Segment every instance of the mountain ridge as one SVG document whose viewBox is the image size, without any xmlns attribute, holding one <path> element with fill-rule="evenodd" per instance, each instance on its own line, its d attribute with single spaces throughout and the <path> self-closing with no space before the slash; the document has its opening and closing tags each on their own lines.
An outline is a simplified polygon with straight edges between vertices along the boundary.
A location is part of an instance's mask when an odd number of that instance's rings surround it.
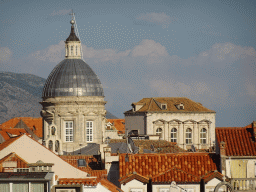
<svg viewBox="0 0 256 192">
<path fill-rule="evenodd" d="M 40 104 L 38 103 L 42 101 L 41 96 L 46 79 L 38 76 L 26 73 L 1 72 L 0 73 L 0 124 L 11 119 L 15 117 L 40 117 L 40 112 L 42 108 Z M 119 119 L 115 116 L 107 111 L 106 118 L 109 119 Z"/>
</svg>

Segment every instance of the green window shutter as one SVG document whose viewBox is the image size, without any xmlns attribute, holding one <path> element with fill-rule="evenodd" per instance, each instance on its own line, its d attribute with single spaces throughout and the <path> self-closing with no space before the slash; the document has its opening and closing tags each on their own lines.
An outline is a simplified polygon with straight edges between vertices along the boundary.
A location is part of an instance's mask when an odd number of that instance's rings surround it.
<svg viewBox="0 0 256 192">
<path fill-rule="evenodd" d="M 31 183 L 31 192 L 44 192 L 44 183 Z"/>
<path fill-rule="evenodd" d="M 10 188 L 9 183 L 0 183 L 0 191 L 3 192 L 10 192 Z"/>
<path fill-rule="evenodd" d="M 13 183 L 13 192 L 28 192 L 28 183 Z"/>
</svg>

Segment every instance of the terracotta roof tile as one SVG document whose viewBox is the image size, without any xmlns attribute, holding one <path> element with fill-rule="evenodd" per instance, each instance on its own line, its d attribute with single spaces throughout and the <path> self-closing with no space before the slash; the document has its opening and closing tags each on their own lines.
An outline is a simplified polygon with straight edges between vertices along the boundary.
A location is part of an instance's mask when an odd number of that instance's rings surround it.
<svg viewBox="0 0 256 192">
<path fill-rule="evenodd" d="M 125 123 L 124 125 L 125 121 L 124 119 L 107 119 L 107 121 L 113 124 L 114 122 L 114 127 L 118 130 L 120 134 L 124 134 L 125 132 Z"/>
<path fill-rule="evenodd" d="M 186 151 L 176 145 L 178 144 L 177 143 L 165 141 L 166 140 L 139 140 L 133 139 L 135 146 L 139 147 L 139 146 L 143 147 L 143 149 L 151 150 L 151 145 L 153 145 L 155 149 L 155 152 L 164 153 L 173 153 L 182 152 Z M 110 139 L 109 143 L 116 143 L 121 142 L 125 143 L 128 142 L 124 139 Z M 159 151 L 158 149 L 159 147 Z"/>
<path fill-rule="evenodd" d="M 124 184 L 129 182 L 134 179 L 135 179 L 143 183 L 147 183 L 149 182 L 149 178 L 141 175 L 135 172 L 130 174 L 129 174 L 125 176 L 120 179 L 119 178 L 120 184 Z"/>
<path fill-rule="evenodd" d="M 106 179 L 101 179 L 100 181 L 101 185 L 102 185 L 112 192 L 123 192 L 123 190 L 122 190 L 112 183 Z"/>
<path fill-rule="evenodd" d="M 89 175 L 93 177 L 93 176 L 98 177 L 106 177 L 107 173 L 107 170 L 99 170 L 101 169 L 101 165 L 96 158 L 92 155 L 63 155 L 59 157 L 61 158 L 68 163 L 77 168 L 83 171 L 88 173 Z M 78 159 L 84 159 L 86 162 L 87 166 L 83 167 L 79 167 L 78 164 Z"/>
<path fill-rule="evenodd" d="M 245 127 L 217 127 L 216 130 L 216 134 L 218 145 L 220 145 L 220 142 L 223 141 L 226 143 L 226 155 L 229 156 L 256 156 L 256 143 L 253 138 L 253 124 L 251 124 Z"/>
<path fill-rule="evenodd" d="M 0 129 L 4 130 L 7 129 L 17 129 L 19 128 L 14 128 L 20 121 L 21 119 L 27 126 L 27 127 L 31 129 L 38 137 L 42 138 L 43 134 L 42 122 L 42 118 L 24 117 L 16 117 L 14 118 L 9 120 L 5 122 L 0 125 Z"/>
<path fill-rule="evenodd" d="M 138 102 L 132 104 L 139 104 L 143 105 L 137 112 L 208 112 L 215 113 L 215 111 L 208 109 L 201 104 L 193 101 L 187 98 L 183 97 L 155 97 L 151 98 L 144 98 L 142 99 Z M 183 110 L 179 110 L 176 106 L 178 104 L 183 103 L 184 107 L 184 109 Z M 167 108 L 166 110 L 162 110 L 161 108 L 161 104 L 167 104 Z M 127 113 L 134 112 L 131 110 L 126 112 L 124 113 Z"/>
<path fill-rule="evenodd" d="M 214 154 L 204 153 L 171 153 L 167 154 L 128 154 L 129 162 L 125 162 L 126 153 L 119 156 L 119 175 L 121 179 L 126 177 L 126 176 L 135 172 L 145 177 L 150 178 L 150 177 L 155 178 L 157 182 L 165 182 L 171 177 L 175 178 L 175 181 L 182 181 L 174 175 L 180 175 L 180 176 L 184 182 L 197 182 L 196 178 L 199 178 L 212 171 L 217 170 L 216 161 L 217 163 L 220 157 Z"/>
<path fill-rule="evenodd" d="M 58 181 L 60 185 L 76 184 L 82 184 L 88 186 L 96 186 L 98 184 L 99 180 L 100 179 L 94 178 L 59 178 L 59 181 Z"/>
</svg>

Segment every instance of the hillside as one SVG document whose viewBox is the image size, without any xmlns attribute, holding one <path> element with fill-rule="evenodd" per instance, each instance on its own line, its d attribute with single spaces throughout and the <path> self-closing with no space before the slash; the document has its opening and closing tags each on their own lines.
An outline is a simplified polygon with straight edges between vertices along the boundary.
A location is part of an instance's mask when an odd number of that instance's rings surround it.
<svg viewBox="0 0 256 192">
<path fill-rule="evenodd" d="M 17 117 L 40 117 L 41 106 L 39 103 L 41 100 L 41 96 L 44 84 L 46 79 L 30 74 L 25 74 L 6 72 L 0 72 L 0 124 L 12 118 Z M 106 117 L 109 119 L 118 119 L 108 111 Z"/>
</svg>

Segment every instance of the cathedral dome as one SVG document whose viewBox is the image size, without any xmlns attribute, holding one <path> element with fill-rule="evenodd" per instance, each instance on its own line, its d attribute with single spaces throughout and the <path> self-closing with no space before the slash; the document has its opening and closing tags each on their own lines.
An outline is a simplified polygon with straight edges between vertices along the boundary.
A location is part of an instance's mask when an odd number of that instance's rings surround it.
<svg viewBox="0 0 256 192">
<path fill-rule="evenodd" d="M 59 63 L 53 70 L 48 77 L 44 86 L 42 97 L 44 98 L 48 98 L 66 96 L 104 96 L 102 85 L 99 79 L 90 66 L 81 59 L 65 59 Z"/>
</svg>

